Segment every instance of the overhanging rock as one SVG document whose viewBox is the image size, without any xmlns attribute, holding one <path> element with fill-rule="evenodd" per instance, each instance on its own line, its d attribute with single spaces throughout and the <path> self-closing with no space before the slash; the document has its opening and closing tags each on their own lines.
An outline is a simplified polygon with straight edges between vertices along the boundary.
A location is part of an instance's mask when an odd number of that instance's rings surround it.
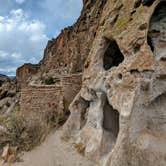
<svg viewBox="0 0 166 166">
<path fill-rule="evenodd" d="M 83 145 L 85 150 L 85 155 L 96 161 L 100 161 L 101 165 L 106 166 L 137 166 L 144 165 L 149 166 L 156 165 L 165 166 L 166 162 L 166 122 L 166 66 L 166 23 L 166 2 L 157 0 L 149 5 L 145 5 L 140 2 L 131 0 L 119 1 L 108 0 L 102 14 L 100 28 L 98 30 L 86 63 L 83 78 L 82 88 L 70 106 L 71 115 L 66 123 L 64 127 L 64 137 L 73 138 L 75 143 Z"/>
</svg>

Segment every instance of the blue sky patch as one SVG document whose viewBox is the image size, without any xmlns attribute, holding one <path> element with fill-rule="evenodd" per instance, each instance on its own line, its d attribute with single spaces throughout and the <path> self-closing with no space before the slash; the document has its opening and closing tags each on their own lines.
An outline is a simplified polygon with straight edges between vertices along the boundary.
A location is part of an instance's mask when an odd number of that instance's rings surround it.
<svg viewBox="0 0 166 166">
<path fill-rule="evenodd" d="M 76 21 L 79 16 L 81 12 L 82 6 L 82 0 L 65 0 L 67 1 L 61 0 L 0 0 L 0 73 L 8 75 L 15 75 L 15 71 L 17 67 L 25 63 L 37 63 L 41 59 L 48 40 L 57 36 L 63 28 L 71 25 Z"/>
</svg>

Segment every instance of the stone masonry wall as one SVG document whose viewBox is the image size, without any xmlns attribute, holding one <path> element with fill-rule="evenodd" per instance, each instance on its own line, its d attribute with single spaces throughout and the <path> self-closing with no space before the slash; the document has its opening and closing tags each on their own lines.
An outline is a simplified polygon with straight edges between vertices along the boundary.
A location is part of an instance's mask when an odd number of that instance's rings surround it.
<svg viewBox="0 0 166 166">
<path fill-rule="evenodd" d="M 56 109 L 60 108 L 60 103 L 62 96 L 62 92 L 61 87 L 51 86 L 47 86 L 43 85 L 45 86 L 29 86 L 25 88 L 22 89 L 21 94 L 21 98 L 20 102 L 21 110 L 25 112 L 30 111 L 34 111 L 43 112 L 52 109 Z"/>
<path fill-rule="evenodd" d="M 58 87 L 58 85 L 30 85 L 22 88 L 21 93 L 21 97 L 20 102 L 21 110 L 25 112 L 29 111 L 38 112 L 43 112 L 52 109 L 62 110 L 64 105 L 63 101 L 65 100 L 68 104 L 69 105 L 76 95 L 80 90 L 81 86 L 81 80 L 82 74 L 74 74 L 76 75 L 64 76 L 61 79 L 61 83 Z"/>
<path fill-rule="evenodd" d="M 68 76 L 64 77 L 61 79 L 62 85 L 62 89 L 64 98 L 66 102 L 70 104 L 73 100 L 74 98 L 80 90 L 81 89 L 82 81 L 82 74 L 73 74 L 72 76 Z"/>
</svg>

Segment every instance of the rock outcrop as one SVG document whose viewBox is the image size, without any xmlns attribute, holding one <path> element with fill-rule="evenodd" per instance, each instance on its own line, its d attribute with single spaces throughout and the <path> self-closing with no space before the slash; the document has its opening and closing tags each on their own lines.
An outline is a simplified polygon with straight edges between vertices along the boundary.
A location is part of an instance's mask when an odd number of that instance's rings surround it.
<svg viewBox="0 0 166 166">
<path fill-rule="evenodd" d="M 166 39 L 166 1 L 130 0 L 107 0 L 101 15 L 99 27 L 87 59 L 85 65 L 82 87 L 80 91 L 70 106 L 71 115 L 64 127 L 64 137 L 70 138 L 74 138 L 74 142 L 78 145 L 84 146 L 86 156 L 96 161 L 100 161 L 101 165 L 106 166 L 138 166 L 143 165 L 149 166 L 156 165 L 165 166 L 166 162 L 166 122 Z"/>
<path fill-rule="evenodd" d="M 37 64 L 24 64 L 24 65 L 18 68 L 16 72 L 17 81 L 17 85 L 19 88 L 20 89 L 22 87 L 26 86 L 28 83 L 28 81 L 31 77 L 39 72 L 39 65 Z"/>
<path fill-rule="evenodd" d="M 0 87 L 0 115 L 6 113 L 10 113 L 14 108 L 19 101 L 19 93 L 17 93 L 17 82 L 15 78 L 10 78 L 6 76 L 2 76 L 0 79 L 2 80 L 2 85 Z"/>
<path fill-rule="evenodd" d="M 9 80 L 9 77 L 5 75 L 0 74 L 0 79 L 1 83 L 2 83 L 7 80 Z"/>
<path fill-rule="evenodd" d="M 89 0 L 85 0 L 87 1 L 83 1 L 83 8 L 81 14 L 76 23 L 72 26 L 64 29 L 57 38 L 49 41 L 45 49 L 43 58 L 38 65 L 25 64 L 21 67 L 17 69 L 17 79 L 21 81 L 18 82 L 30 82 L 29 78 L 35 75 L 35 80 L 40 80 L 51 75 L 53 77 L 60 74 L 66 74 L 81 73 L 84 68 L 84 63 L 88 55 L 92 45 L 94 39 L 96 35 L 96 32 L 99 26 L 99 22 L 106 0 L 99 0 L 95 1 Z"/>
<path fill-rule="evenodd" d="M 71 102 L 76 95 L 80 90 L 82 80 L 81 79 L 85 61 L 88 56 L 90 50 L 98 28 L 100 19 L 106 0 L 99 0 L 95 1 L 87 0 L 83 2 L 83 9 L 81 15 L 76 23 L 72 26 L 64 29 L 58 37 L 49 41 L 44 52 L 44 56 L 42 60 L 37 65 L 29 64 L 25 64 L 17 69 L 17 84 L 19 89 L 21 89 L 21 100 L 20 98 L 21 111 L 31 110 L 36 111 L 40 109 L 41 111 L 48 110 L 47 108 L 49 103 L 54 103 L 57 105 L 63 105 L 65 110 L 64 112 L 68 111 L 68 107 Z M 62 95 L 53 102 L 54 96 L 56 96 L 55 91 L 58 85 L 57 95 L 60 90 Z M 49 95 L 48 99 L 44 100 L 47 95 Z M 44 102 L 38 101 L 42 99 Z M 53 84 L 49 86 L 48 84 Z M 36 90 L 33 88 L 36 87 Z M 45 91 L 49 91 L 49 93 Z"/>
<path fill-rule="evenodd" d="M 40 82 L 49 76 L 59 78 L 63 75 L 69 75 L 83 72 L 82 83 L 81 89 L 72 102 L 69 107 L 71 114 L 68 120 L 64 126 L 64 138 L 73 138 L 74 143 L 81 146 L 84 151 L 85 155 L 94 160 L 99 161 L 102 166 L 150 166 L 155 165 L 166 166 L 166 110 L 165 112 L 166 104 L 166 0 L 83 0 L 84 6 L 78 21 L 71 27 L 65 28 L 56 39 L 49 41 L 44 53 L 44 57 L 37 66 L 23 66 L 17 70 L 17 78 L 19 82 L 23 81 L 24 85 L 32 84 L 34 80 Z M 64 94 L 70 99 L 69 95 L 70 91 L 65 90 Z"/>
<path fill-rule="evenodd" d="M 44 57 L 40 63 L 41 65 L 41 70 L 42 70 L 46 71 L 54 69 L 58 71 L 55 72 L 58 72 L 62 74 L 65 73 L 73 73 L 82 72 L 84 67 L 84 63 L 88 55 L 92 45 L 94 39 L 96 35 L 96 32 L 99 26 L 99 22 L 106 0 L 96 0 L 94 1 L 90 0 L 87 0 L 83 1 L 83 9 L 79 18 L 76 23 L 72 26 L 64 29 L 61 33 L 57 38 L 50 41 L 49 41 L 44 53 Z"/>
<path fill-rule="evenodd" d="M 7 76 L 2 74 L 0 74 L 0 88 L 2 86 L 4 82 L 9 81 L 11 79 Z"/>
</svg>

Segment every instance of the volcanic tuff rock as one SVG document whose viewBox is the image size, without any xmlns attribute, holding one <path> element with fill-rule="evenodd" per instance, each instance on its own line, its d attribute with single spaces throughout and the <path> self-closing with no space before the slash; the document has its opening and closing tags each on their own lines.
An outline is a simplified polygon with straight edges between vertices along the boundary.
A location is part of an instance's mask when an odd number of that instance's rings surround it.
<svg viewBox="0 0 166 166">
<path fill-rule="evenodd" d="M 65 68 L 67 73 L 71 73 L 80 72 L 82 71 L 84 67 L 84 63 L 87 57 L 90 50 L 98 28 L 99 24 L 99 19 L 100 19 L 103 8 L 106 2 L 106 0 L 94 0 L 85 0 L 84 2 L 83 0 L 84 6 L 81 15 L 75 24 L 72 26 L 64 29 L 58 37 L 57 39 L 48 42 L 48 44 L 45 50 L 44 57 L 42 61 L 40 62 L 41 64 L 41 69 L 46 70 L 48 70 L 60 68 Z"/>
<path fill-rule="evenodd" d="M 83 146 L 85 150 L 85 155 L 96 161 L 100 160 L 101 165 L 106 166 L 150 166 L 155 165 L 166 166 L 166 73 L 166 1 L 130 0 L 107 0 L 100 18 L 100 24 L 86 62 L 83 77 L 83 81 L 81 90 L 76 97 L 70 106 L 71 115 L 64 127 L 64 137 L 69 138 L 74 138 L 75 144 Z"/>
<path fill-rule="evenodd" d="M 106 166 L 150 166 L 154 165 L 165 166 L 166 164 L 166 105 L 166 0 L 83 0 L 84 6 L 80 17 L 75 25 L 64 29 L 56 39 L 49 41 L 44 53 L 44 57 L 35 70 L 31 73 L 30 65 L 18 69 L 17 74 L 17 78 L 24 78 L 25 83 L 34 74 L 37 80 L 48 74 L 59 75 L 75 73 L 84 71 L 82 81 L 82 88 L 70 106 L 71 115 L 64 127 L 64 137 L 68 139 L 72 137 L 77 147 L 81 146 L 86 156 L 96 161 L 100 161 L 101 165 Z M 28 71 L 24 76 L 23 70 Z"/>
<path fill-rule="evenodd" d="M 10 78 L 5 75 L 0 74 L 0 81 L 5 82 L 3 81 L 10 80 L 8 79 Z"/>
<path fill-rule="evenodd" d="M 15 78 L 10 78 L 6 76 L 2 75 L 0 75 L 0 81 L 3 81 L 0 83 L 2 83 L 0 87 L 0 115 L 6 113 L 10 113 L 14 108 L 18 102 L 19 98 L 19 94 L 17 92 L 17 85 L 16 87 L 17 82 Z"/>
<path fill-rule="evenodd" d="M 82 72 L 84 67 L 84 63 L 88 55 L 90 50 L 98 28 L 100 23 L 99 22 L 103 8 L 106 2 L 106 0 L 84 0 L 83 3 L 83 8 L 80 16 L 77 21 L 73 26 L 63 29 L 60 34 L 56 39 L 49 40 L 44 52 L 44 56 L 43 58 L 38 65 L 36 65 L 37 70 L 34 72 L 35 65 L 27 64 L 17 69 L 17 76 L 18 80 L 22 80 L 23 77 L 25 82 L 33 75 L 35 75 L 40 79 L 44 77 L 49 75 L 54 76 L 58 74 L 69 74 L 78 73 Z M 24 73 L 29 73 L 27 74 Z"/>
</svg>

